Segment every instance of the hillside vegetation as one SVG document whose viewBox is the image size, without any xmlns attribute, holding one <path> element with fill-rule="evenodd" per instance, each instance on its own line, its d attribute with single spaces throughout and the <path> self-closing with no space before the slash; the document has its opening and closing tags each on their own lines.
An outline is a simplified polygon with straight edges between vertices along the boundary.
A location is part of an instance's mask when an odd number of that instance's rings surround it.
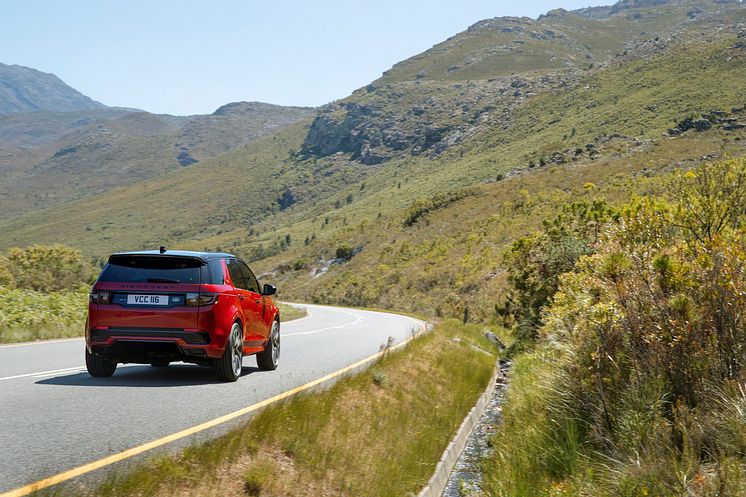
<svg viewBox="0 0 746 497">
<path fill-rule="evenodd" d="M 730 42 L 687 48 L 601 71 L 582 81 L 573 91 L 536 96 L 513 113 L 514 123 L 505 130 L 492 128 L 460 150 L 450 150 L 435 160 L 416 162 L 406 173 L 390 162 L 365 180 L 364 192 L 381 183 L 382 188 L 359 201 L 346 206 L 345 197 L 361 195 L 362 183 L 335 195 L 342 207 L 331 212 L 315 211 L 313 219 L 285 222 L 278 216 L 277 229 L 257 236 L 257 243 L 281 251 L 284 236 L 296 242 L 280 254 L 259 263 L 297 297 L 320 301 L 332 300 L 352 305 L 377 305 L 457 315 L 465 304 L 479 309 L 479 316 L 488 320 L 499 297 L 505 266 L 499 255 L 519 236 L 535 227 L 564 203 L 603 196 L 611 203 L 625 202 L 632 193 L 646 194 L 655 183 L 644 178 L 675 167 L 690 168 L 706 157 L 741 156 L 744 152 L 743 129 L 727 131 L 717 127 L 702 132 L 690 131 L 672 138 L 666 131 L 687 116 L 720 109 L 742 122 L 746 91 L 742 59 L 727 60 Z M 360 249 L 349 261 L 334 260 L 336 249 L 344 244 Z M 455 191 L 474 183 L 465 198 L 442 202 L 443 192 Z M 707 82 L 712 78 L 724 82 L 715 91 Z M 701 68 L 704 56 L 713 67 Z M 416 213 L 417 223 L 406 222 Z"/>
<path fill-rule="evenodd" d="M 525 17 L 503 17 L 483 20 L 423 53 L 396 64 L 376 82 L 380 84 L 398 81 L 427 80 L 464 81 L 479 80 L 523 73 L 541 74 L 556 70 L 583 68 L 608 61 L 638 43 L 649 41 L 652 33 L 663 39 L 694 23 L 700 24 L 714 17 L 721 23 L 729 6 L 737 6 L 737 2 L 704 2 L 700 1 L 644 2 L 619 2 L 607 12 L 600 13 L 600 9 L 582 9 L 577 11 L 553 10 L 535 20 Z"/>
</svg>

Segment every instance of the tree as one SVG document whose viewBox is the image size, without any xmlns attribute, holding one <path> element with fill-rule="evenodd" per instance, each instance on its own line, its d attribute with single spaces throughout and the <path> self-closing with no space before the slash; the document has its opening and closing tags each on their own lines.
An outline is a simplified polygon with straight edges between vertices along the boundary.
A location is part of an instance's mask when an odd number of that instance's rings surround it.
<svg viewBox="0 0 746 497">
<path fill-rule="evenodd" d="M 503 304 L 498 307 L 499 314 L 506 318 L 506 324 L 513 324 L 518 341 L 533 341 L 536 337 L 536 331 L 542 322 L 541 311 L 556 291 L 562 274 L 572 270 L 577 260 L 582 256 L 592 253 L 604 224 L 617 218 L 617 213 L 603 201 L 575 203 L 565 206 L 560 214 L 552 220 L 544 222 L 540 233 L 517 240 L 504 256 L 504 262 L 507 267 L 509 288 Z"/>
<path fill-rule="evenodd" d="M 677 174 L 671 183 L 669 197 L 675 202 L 675 208 L 666 214 L 666 221 L 683 229 L 700 242 L 710 242 L 727 227 L 735 227 L 746 210 L 746 161 L 735 159 L 718 164 L 702 166 L 695 171 Z"/>
</svg>

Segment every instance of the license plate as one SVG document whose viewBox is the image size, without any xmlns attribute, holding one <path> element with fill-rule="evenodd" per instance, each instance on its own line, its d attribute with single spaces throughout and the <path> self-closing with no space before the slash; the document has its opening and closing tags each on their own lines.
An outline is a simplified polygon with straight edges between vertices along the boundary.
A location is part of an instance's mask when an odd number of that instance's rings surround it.
<svg viewBox="0 0 746 497">
<path fill-rule="evenodd" d="M 166 295 L 141 295 L 131 294 L 127 296 L 127 305 L 168 305 L 169 301 L 169 297 Z"/>
</svg>

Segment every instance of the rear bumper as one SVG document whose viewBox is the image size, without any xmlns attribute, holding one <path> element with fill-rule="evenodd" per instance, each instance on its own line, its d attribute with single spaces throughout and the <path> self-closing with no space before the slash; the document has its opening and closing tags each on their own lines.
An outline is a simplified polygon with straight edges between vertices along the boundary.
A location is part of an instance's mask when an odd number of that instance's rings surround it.
<svg viewBox="0 0 746 497">
<path fill-rule="evenodd" d="M 211 343 L 210 335 L 207 331 L 197 332 L 172 329 L 114 328 L 108 328 L 106 329 L 94 329 L 90 330 L 90 342 L 98 342 L 125 337 L 130 338 L 143 338 L 148 339 L 155 338 L 162 339 L 181 340 L 187 344 L 196 345 L 207 345 Z"/>
<path fill-rule="evenodd" d="M 126 363 L 148 363 L 165 360 L 172 361 L 201 362 L 221 357 L 225 349 L 214 343 L 209 333 L 205 331 L 189 331 L 169 329 L 115 328 L 107 329 L 88 329 L 86 340 L 90 351 L 108 356 L 117 362 Z"/>
</svg>

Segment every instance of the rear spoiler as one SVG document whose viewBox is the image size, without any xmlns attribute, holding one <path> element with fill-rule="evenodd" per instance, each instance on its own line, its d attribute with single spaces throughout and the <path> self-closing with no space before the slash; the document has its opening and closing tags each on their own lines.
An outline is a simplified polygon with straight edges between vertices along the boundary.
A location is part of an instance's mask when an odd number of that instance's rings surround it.
<svg viewBox="0 0 746 497">
<path fill-rule="evenodd" d="M 201 265 L 206 265 L 208 261 L 205 258 L 195 255 L 167 254 L 141 253 L 128 253 L 116 253 L 109 256 L 108 262 L 116 264 L 119 261 L 135 258 L 167 259 L 174 259 L 189 260 L 197 262 Z"/>
</svg>

